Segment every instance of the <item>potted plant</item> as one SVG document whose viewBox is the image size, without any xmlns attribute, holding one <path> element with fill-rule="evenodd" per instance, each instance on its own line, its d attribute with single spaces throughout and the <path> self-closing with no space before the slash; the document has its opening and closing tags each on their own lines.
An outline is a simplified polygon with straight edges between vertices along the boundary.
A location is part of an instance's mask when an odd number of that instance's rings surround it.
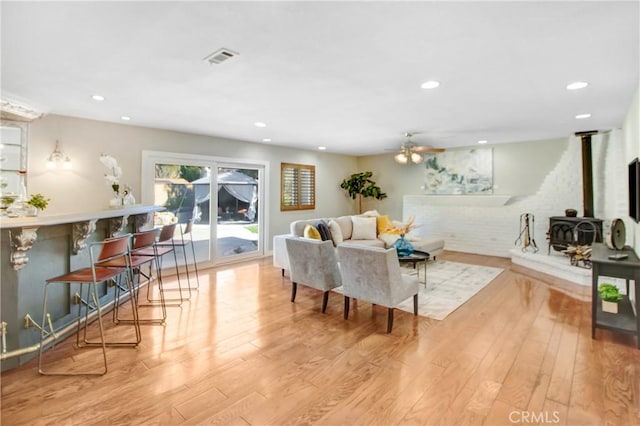
<svg viewBox="0 0 640 426">
<path fill-rule="evenodd" d="M 388 194 L 382 192 L 381 188 L 377 186 L 375 182 L 370 179 L 374 173 L 369 171 L 368 172 L 364 172 L 352 174 L 348 179 L 344 179 L 340 185 L 341 188 L 346 190 L 351 198 L 354 199 L 358 198 L 359 213 L 363 213 L 363 198 L 373 197 L 379 200 L 386 198 Z"/>
<path fill-rule="evenodd" d="M 602 310 L 605 312 L 618 313 L 618 302 L 622 300 L 622 296 L 619 291 L 618 287 L 612 284 L 606 283 L 602 283 L 598 288 L 602 302 Z"/>
<path fill-rule="evenodd" d="M 51 199 L 45 198 L 42 194 L 38 193 L 30 196 L 26 203 L 27 211 L 27 215 L 32 216 L 37 216 L 39 211 L 46 209 L 50 200 Z"/>
</svg>

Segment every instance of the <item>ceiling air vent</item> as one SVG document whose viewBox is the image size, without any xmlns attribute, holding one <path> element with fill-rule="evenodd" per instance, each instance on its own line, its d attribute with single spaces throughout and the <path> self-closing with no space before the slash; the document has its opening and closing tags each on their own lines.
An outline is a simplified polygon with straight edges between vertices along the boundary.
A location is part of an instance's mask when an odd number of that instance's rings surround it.
<svg viewBox="0 0 640 426">
<path fill-rule="evenodd" d="M 204 58 L 207 61 L 211 64 L 220 64 L 238 55 L 239 54 L 228 49 L 223 48 L 216 51 Z"/>
</svg>

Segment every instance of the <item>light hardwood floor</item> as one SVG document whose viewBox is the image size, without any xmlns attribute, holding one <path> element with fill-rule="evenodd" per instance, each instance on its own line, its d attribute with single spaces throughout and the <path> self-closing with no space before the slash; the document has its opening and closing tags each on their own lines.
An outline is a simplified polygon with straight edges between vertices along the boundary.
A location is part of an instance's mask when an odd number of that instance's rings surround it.
<svg viewBox="0 0 640 426">
<path fill-rule="evenodd" d="M 143 343 L 137 348 L 108 348 L 109 372 L 103 377 L 44 377 L 37 374 L 35 360 L 2 375 L 1 419 L 3 425 L 72 424 L 178 424 L 271 425 L 300 424 L 337 425 L 495 425 L 530 424 L 589 425 L 640 425 L 640 354 L 633 337 L 597 329 L 596 340 L 591 339 L 590 303 L 579 288 L 574 297 L 566 293 L 579 287 L 555 280 L 551 287 L 540 274 L 527 274 L 511 266 L 509 259 L 445 252 L 438 258 L 505 268 L 505 272 L 442 322 L 397 311 L 392 334 L 385 334 L 386 309 L 360 302 L 347 321 L 343 320 L 342 297 L 332 293 L 326 315 L 320 313 L 321 293 L 299 285 L 296 304 L 289 303 L 291 282 L 266 259 L 201 272 L 201 289 L 180 308 L 170 308 L 167 326 L 143 325 Z M 74 349 L 68 340 L 48 352 L 49 360 L 83 366 L 99 363 L 99 351 Z M 115 326 L 107 321 L 110 333 L 129 333 L 121 326 Z"/>
</svg>

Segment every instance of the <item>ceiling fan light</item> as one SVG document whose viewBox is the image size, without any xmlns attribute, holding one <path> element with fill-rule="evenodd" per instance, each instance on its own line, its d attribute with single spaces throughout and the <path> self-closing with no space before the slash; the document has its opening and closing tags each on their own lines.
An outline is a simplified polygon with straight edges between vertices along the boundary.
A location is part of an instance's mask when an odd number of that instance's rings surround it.
<svg viewBox="0 0 640 426">
<path fill-rule="evenodd" d="M 407 164 L 409 159 L 409 157 L 403 152 L 402 152 L 395 155 L 394 158 L 395 161 L 400 164 Z"/>
<path fill-rule="evenodd" d="M 422 155 L 416 152 L 412 152 L 410 156 L 411 160 L 412 163 L 417 164 L 421 163 L 424 159 Z"/>
</svg>

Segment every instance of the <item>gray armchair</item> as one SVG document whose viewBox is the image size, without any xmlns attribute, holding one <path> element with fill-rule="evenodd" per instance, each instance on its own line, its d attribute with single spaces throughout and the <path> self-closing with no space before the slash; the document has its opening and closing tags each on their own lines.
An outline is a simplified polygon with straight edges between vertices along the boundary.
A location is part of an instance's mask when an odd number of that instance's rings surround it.
<svg viewBox="0 0 640 426">
<path fill-rule="evenodd" d="M 396 252 L 394 248 L 387 249 L 343 244 L 337 247 L 343 284 L 344 304 L 344 318 L 348 320 L 350 302 L 350 298 L 360 299 L 371 303 L 388 307 L 387 333 L 391 332 L 393 325 L 393 317 L 394 309 L 398 304 L 412 296 L 414 303 L 414 315 L 418 314 L 418 302 L 419 282 L 417 277 L 402 274 Z"/>
<path fill-rule="evenodd" d="M 286 247 L 288 254 L 290 266 L 290 277 L 292 284 L 291 302 L 295 301 L 297 289 L 297 284 L 301 284 L 310 287 L 323 291 L 322 314 L 326 311 L 328 300 L 330 290 L 334 288 L 342 285 L 341 278 L 336 259 L 335 250 L 331 241 L 324 241 L 314 240 L 297 237 L 290 237 L 286 239 Z"/>
</svg>

